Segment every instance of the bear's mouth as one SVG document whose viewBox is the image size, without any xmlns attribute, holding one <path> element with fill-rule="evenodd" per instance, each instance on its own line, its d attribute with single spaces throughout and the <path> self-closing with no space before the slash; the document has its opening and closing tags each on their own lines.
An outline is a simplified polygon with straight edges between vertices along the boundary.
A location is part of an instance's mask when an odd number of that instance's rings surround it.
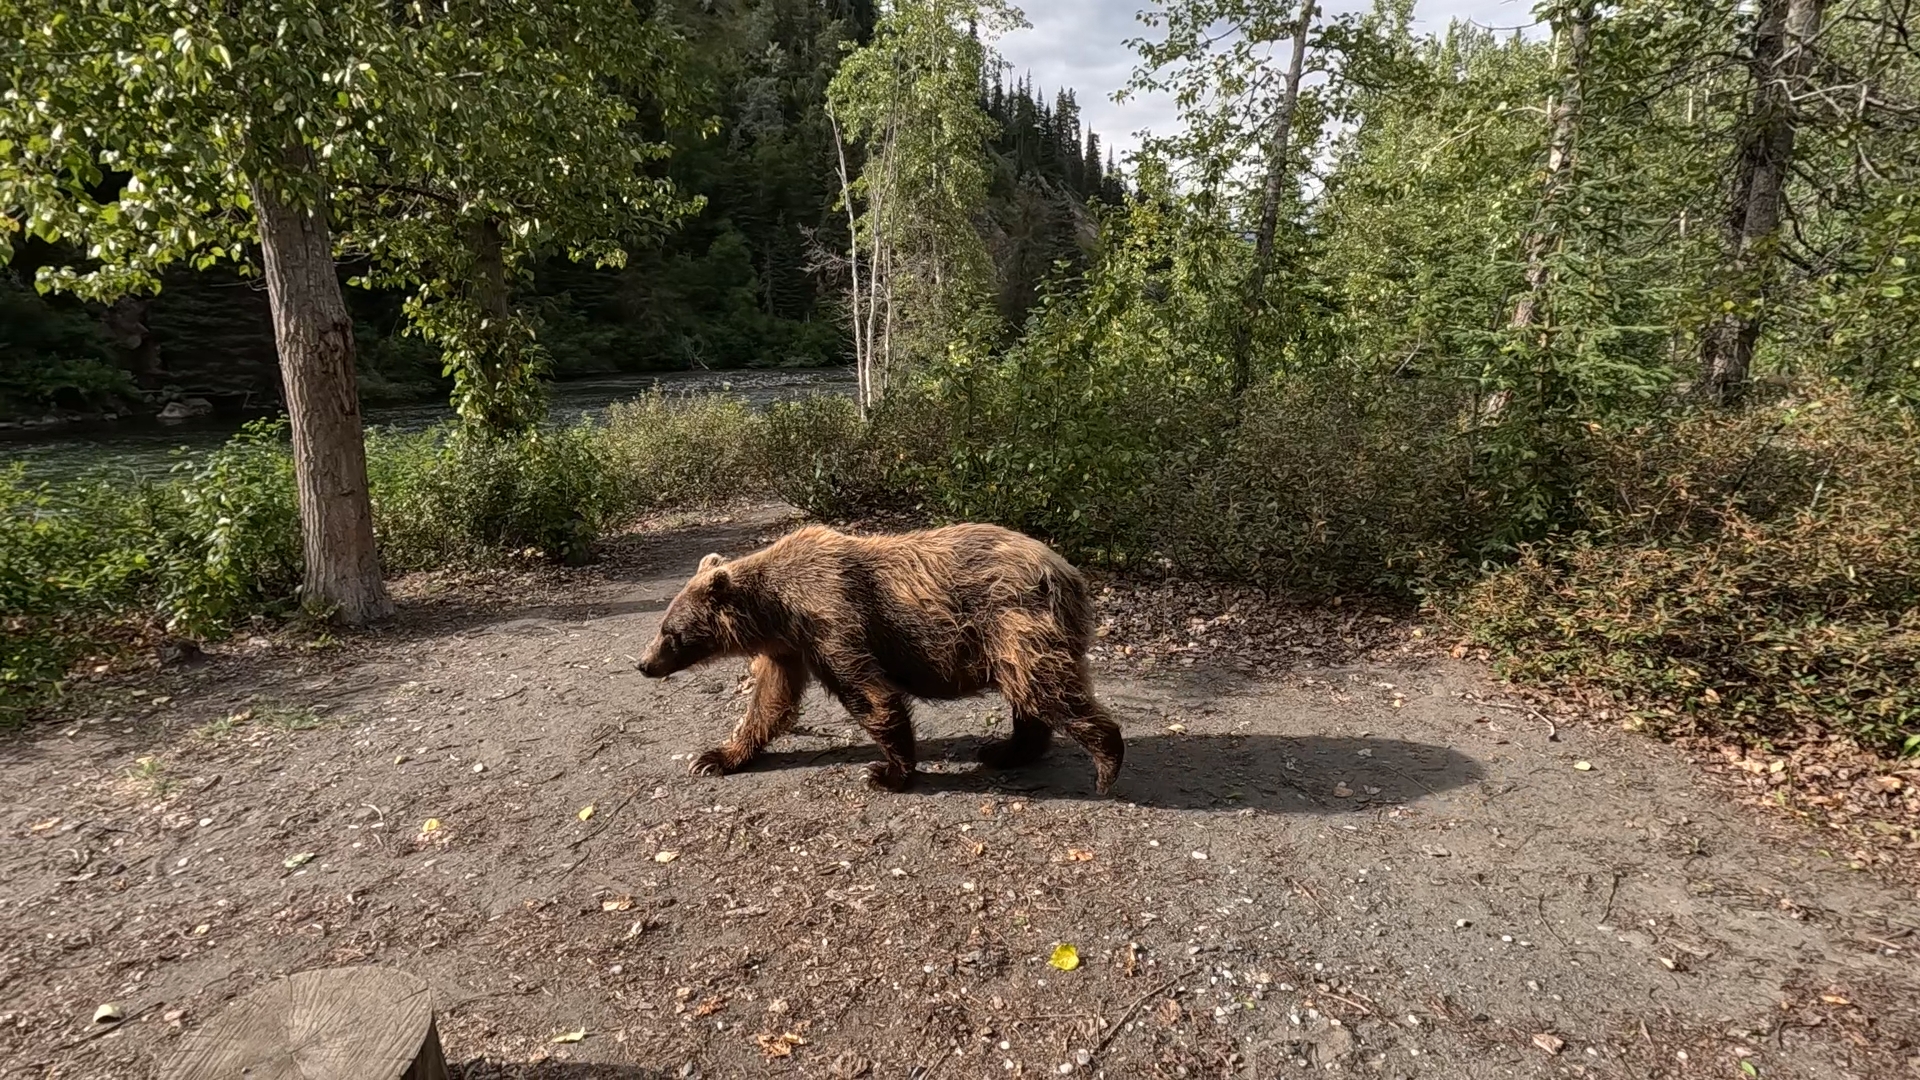
<svg viewBox="0 0 1920 1080">
<path fill-rule="evenodd" d="M 664 639 L 656 638 L 643 654 L 636 666 L 643 675 L 650 678 L 664 678 L 677 672 L 688 666 L 676 652 L 668 646 Z"/>
</svg>

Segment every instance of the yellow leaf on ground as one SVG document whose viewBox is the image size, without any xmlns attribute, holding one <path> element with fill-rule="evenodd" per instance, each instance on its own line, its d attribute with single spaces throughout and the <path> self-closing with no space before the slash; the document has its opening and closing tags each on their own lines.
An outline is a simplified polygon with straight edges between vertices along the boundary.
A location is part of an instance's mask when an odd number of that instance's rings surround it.
<svg viewBox="0 0 1920 1080">
<path fill-rule="evenodd" d="M 755 1036 L 756 1041 L 763 1052 L 769 1059 L 790 1057 L 794 1046 L 805 1045 L 805 1039 L 793 1032 L 785 1032 L 778 1035 L 760 1033 Z"/>
<path fill-rule="evenodd" d="M 553 1038 L 552 1042 L 557 1044 L 568 1043 L 577 1043 L 583 1040 L 587 1035 L 587 1031 L 583 1028 L 561 1034 Z"/>
<path fill-rule="evenodd" d="M 439 819 L 435 818 L 430 818 L 425 821 L 421 829 L 421 833 L 428 833 L 436 831 L 441 828 L 441 823 Z"/>
<path fill-rule="evenodd" d="M 661 863 L 669 863 L 677 859 L 680 853 L 676 851 L 660 851 L 655 854 L 654 861 Z"/>
<path fill-rule="evenodd" d="M 1063 971 L 1070 971 L 1076 969 L 1080 964 L 1080 959 L 1076 948 L 1072 944 L 1062 943 L 1055 947 L 1048 962 L 1052 966 Z"/>
<path fill-rule="evenodd" d="M 595 807 L 592 803 L 579 810 L 576 815 L 579 820 L 584 822 L 591 818 L 595 812 Z"/>
</svg>

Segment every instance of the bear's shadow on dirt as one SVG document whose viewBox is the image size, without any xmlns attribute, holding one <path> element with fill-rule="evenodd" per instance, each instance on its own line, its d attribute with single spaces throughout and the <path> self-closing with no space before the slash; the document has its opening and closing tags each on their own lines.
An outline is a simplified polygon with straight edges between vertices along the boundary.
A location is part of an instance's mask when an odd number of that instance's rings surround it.
<svg viewBox="0 0 1920 1080">
<path fill-rule="evenodd" d="M 1110 795 L 1126 802 L 1165 809 L 1250 810 L 1263 813 L 1323 813 L 1414 801 L 1483 780 L 1486 772 L 1477 761 L 1449 747 L 1378 737 L 1168 734 L 1129 737 L 1124 768 Z M 1045 759 L 1023 769 L 988 770 L 974 761 L 981 737 L 961 736 L 924 739 L 918 744 L 921 767 L 913 788 L 902 797 L 943 792 L 1016 795 L 1029 799 L 1095 799 L 1091 760 L 1068 740 L 1058 739 Z M 864 764 L 879 757 L 872 744 L 854 744 L 819 750 L 769 750 L 745 771 L 750 772 Z"/>
</svg>

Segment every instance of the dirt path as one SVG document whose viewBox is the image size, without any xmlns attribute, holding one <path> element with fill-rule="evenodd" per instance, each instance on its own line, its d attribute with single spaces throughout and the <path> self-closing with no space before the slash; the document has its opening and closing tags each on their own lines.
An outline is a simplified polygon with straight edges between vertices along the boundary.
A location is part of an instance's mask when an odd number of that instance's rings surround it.
<svg viewBox="0 0 1920 1080">
<path fill-rule="evenodd" d="M 1806 838 L 1772 835 L 1704 786 L 1671 749 L 1594 724 L 1550 725 L 1523 710 L 1481 704 L 1499 695 L 1470 664 L 1433 658 L 1319 666 L 1304 648 L 1262 675 L 1202 664 L 1141 676 L 1118 632 L 1101 656 L 1102 688 L 1129 736 L 1128 764 L 1112 800 L 1093 797 L 1088 761 L 1070 745 L 1027 774 L 981 775 L 970 754 L 1005 714 L 996 698 L 919 710 L 924 780 L 911 794 L 883 797 L 859 782 L 871 747 L 819 699 L 757 771 L 717 780 L 686 776 L 685 757 L 720 739 L 744 705 L 731 667 L 650 683 L 631 662 L 701 552 L 746 550 L 780 522 L 766 513 L 636 536 L 593 571 L 466 582 L 411 581 L 399 626 L 323 649 L 243 639 L 195 669 L 104 679 L 81 695 L 85 717 L 0 742 L 0 1076 L 143 1078 L 179 1033 L 266 978 L 307 967 L 368 962 L 407 967 L 436 987 L 446 1046 L 462 1077 L 1034 1077 L 1067 1073 L 1121 1077 L 1874 1077 L 1920 1076 L 1920 905 L 1910 893 L 1849 870 Z M 111 1000 L 134 1017 L 115 1032 L 88 1039 L 95 1006 Z M 1059 942 L 1078 947 L 1077 971 L 1047 966 Z"/>
</svg>

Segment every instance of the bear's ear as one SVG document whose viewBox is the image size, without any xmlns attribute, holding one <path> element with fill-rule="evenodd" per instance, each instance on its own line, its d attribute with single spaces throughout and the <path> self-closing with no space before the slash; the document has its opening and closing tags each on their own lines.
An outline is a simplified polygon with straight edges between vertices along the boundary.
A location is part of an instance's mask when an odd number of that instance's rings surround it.
<svg viewBox="0 0 1920 1080">
<path fill-rule="evenodd" d="M 724 598 L 730 593 L 733 583 L 731 573 L 723 566 L 714 570 L 708 580 L 708 595 L 717 598 Z"/>
<path fill-rule="evenodd" d="M 702 558 L 698 566 L 698 572 L 705 572 L 723 564 L 725 559 L 717 553 L 710 553 Z"/>
</svg>

